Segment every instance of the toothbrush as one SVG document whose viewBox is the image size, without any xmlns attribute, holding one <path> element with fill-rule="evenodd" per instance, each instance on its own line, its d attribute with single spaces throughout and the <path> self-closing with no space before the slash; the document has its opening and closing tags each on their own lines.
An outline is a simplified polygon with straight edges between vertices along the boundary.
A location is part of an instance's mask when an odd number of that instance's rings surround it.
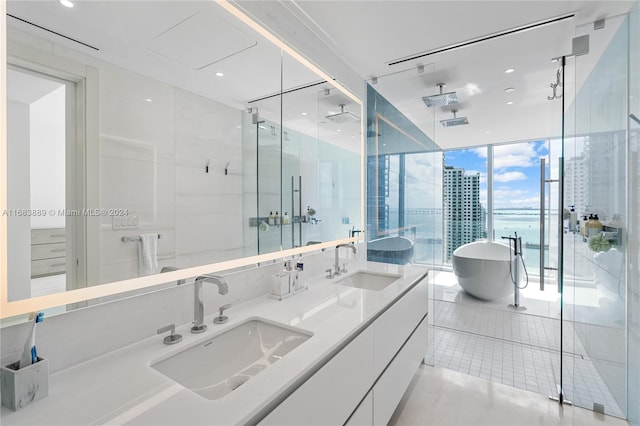
<svg viewBox="0 0 640 426">
<path fill-rule="evenodd" d="M 31 329 L 24 346 L 24 350 L 19 364 L 19 368 L 23 368 L 27 366 L 37 362 L 37 351 L 35 341 L 35 332 L 36 324 L 42 322 L 44 317 L 44 312 L 32 312 L 29 317 L 29 321 L 33 321 Z"/>
</svg>

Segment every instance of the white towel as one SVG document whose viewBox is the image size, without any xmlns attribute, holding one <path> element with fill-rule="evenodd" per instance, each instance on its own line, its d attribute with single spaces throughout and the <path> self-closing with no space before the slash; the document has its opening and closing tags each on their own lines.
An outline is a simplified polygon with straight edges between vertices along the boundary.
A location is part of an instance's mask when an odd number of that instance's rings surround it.
<svg viewBox="0 0 640 426">
<path fill-rule="evenodd" d="M 140 276 L 153 275 L 158 267 L 157 255 L 158 233 L 151 233 L 149 234 L 141 234 L 138 246 L 139 274 Z"/>
</svg>

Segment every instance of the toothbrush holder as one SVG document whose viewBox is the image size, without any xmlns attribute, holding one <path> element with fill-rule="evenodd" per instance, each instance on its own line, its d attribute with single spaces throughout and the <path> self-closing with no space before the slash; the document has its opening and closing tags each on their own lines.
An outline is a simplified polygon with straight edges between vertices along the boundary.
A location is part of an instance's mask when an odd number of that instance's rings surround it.
<svg viewBox="0 0 640 426">
<path fill-rule="evenodd" d="M 32 402 L 42 399 L 48 395 L 48 383 L 49 369 L 48 360 L 44 358 L 38 357 L 36 362 L 23 368 L 18 369 L 19 361 L 13 363 L 3 367 L 0 370 L 0 376 L 2 399 L 2 405 L 15 411 L 20 409 Z"/>
</svg>

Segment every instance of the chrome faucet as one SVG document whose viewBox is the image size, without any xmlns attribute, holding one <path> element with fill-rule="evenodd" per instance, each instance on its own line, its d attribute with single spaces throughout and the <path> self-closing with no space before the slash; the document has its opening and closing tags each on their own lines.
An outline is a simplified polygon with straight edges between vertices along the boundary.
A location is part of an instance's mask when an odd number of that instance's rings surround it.
<svg viewBox="0 0 640 426">
<path fill-rule="evenodd" d="M 180 270 L 181 269 L 173 266 L 165 266 L 161 268 L 161 273 L 171 272 Z M 185 283 L 187 281 L 184 279 L 180 279 L 177 281 L 177 285 L 181 285 Z"/>
<path fill-rule="evenodd" d="M 355 245 L 351 243 L 347 244 L 340 244 L 336 246 L 335 253 L 335 259 L 334 270 L 335 268 L 334 276 L 337 276 L 341 274 L 341 272 L 346 272 L 346 266 L 341 270 L 339 263 L 339 251 L 340 247 L 351 248 L 354 254 L 357 252 Z"/>
<path fill-rule="evenodd" d="M 201 296 L 202 282 L 209 282 L 217 285 L 219 294 L 223 295 L 228 293 L 228 284 L 224 277 L 215 275 L 206 274 L 196 277 L 194 284 L 194 318 L 193 325 L 191 329 L 191 333 L 202 333 L 208 328 L 204 323 L 204 308 Z"/>
</svg>

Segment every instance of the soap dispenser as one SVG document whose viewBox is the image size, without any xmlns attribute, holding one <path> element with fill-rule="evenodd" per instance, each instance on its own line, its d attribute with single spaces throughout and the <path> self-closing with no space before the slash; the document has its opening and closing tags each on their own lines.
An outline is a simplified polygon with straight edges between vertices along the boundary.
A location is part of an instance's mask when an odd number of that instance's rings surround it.
<svg viewBox="0 0 640 426">
<path fill-rule="evenodd" d="M 277 210 L 274 217 L 275 225 L 280 225 L 280 216 L 278 211 Z"/>
<path fill-rule="evenodd" d="M 273 215 L 272 211 L 269 212 L 268 220 L 268 224 L 271 226 L 275 225 L 275 219 Z"/>
</svg>

